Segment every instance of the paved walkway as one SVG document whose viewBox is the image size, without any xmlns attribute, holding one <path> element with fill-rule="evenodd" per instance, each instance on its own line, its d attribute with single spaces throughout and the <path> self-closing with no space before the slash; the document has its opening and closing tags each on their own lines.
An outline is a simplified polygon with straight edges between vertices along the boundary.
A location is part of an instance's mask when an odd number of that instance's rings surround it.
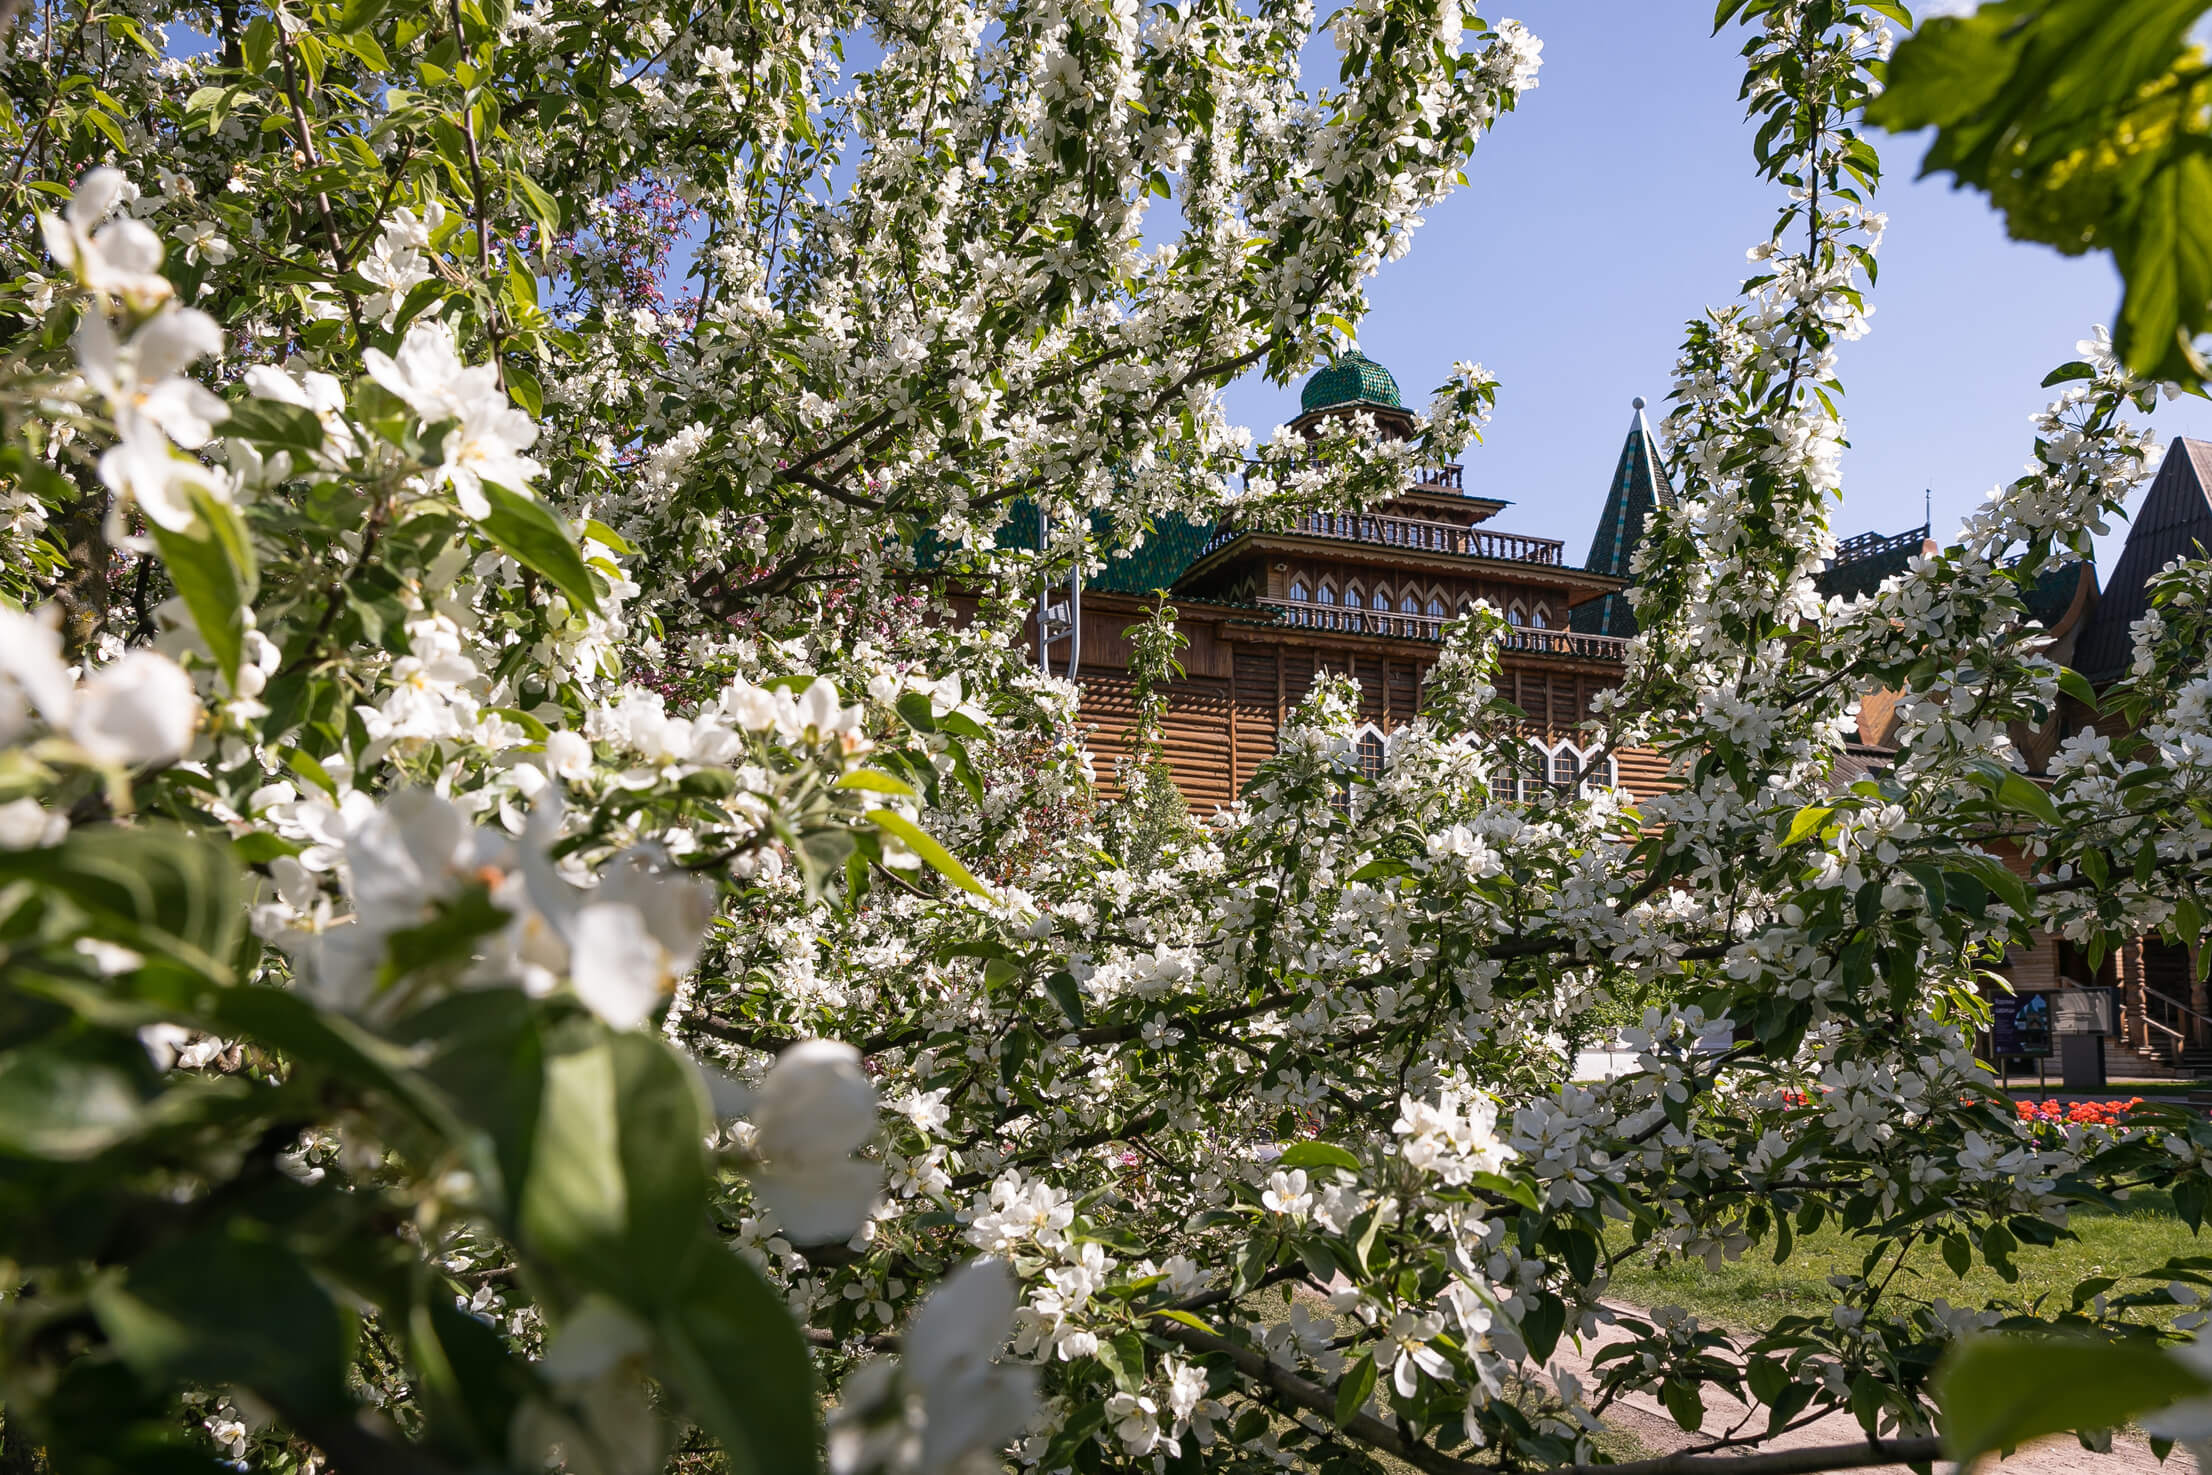
<svg viewBox="0 0 2212 1475">
<path fill-rule="evenodd" d="M 2042 1441 L 2018 1450 L 2000 1465 L 1983 1465 L 1984 1474 L 2007 1475 L 2189 1475 L 2198 1465 L 2185 1450 L 2176 1449 L 2163 1466 L 2140 1437 L 2116 1436 L 2110 1454 L 2094 1455 L 2069 1434 Z M 1629 1393 L 1615 1400 L 1604 1416 L 1613 1427 L 1637 1440 L 1653 1456 L 1668 1454 L 1710 1441 L 1742 1424 L 1745 1433 L 1764 1428 L 1766 1409 L 1748 1405 L 1710 1386 L 1703 1393 L 1707 1417 L 1698 1434 L 1684 1432 L 1654 1394 Z M 1840 1411 L 1760 1444 L 1757 1453 L 1863 1442 L 1864 1432 L 1853 1416 Z M 1589 1360 L 1606 1345 L 1629 1339 L 1627 1334 L 1609 1326 L 1577 1349 L 1564 1339 L 1554 1355 L 1554 1363 L 1590 1383 L 1596 1379 Z M 1907 1475 L 1908 1466 L 1868 1467 L 1878 1475 Z"/>
</svg>

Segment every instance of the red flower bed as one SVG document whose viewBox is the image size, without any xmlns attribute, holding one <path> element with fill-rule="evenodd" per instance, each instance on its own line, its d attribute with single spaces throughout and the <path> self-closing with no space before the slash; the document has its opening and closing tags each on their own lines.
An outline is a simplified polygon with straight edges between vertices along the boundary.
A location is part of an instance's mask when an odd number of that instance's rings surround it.
<svg viewBox="0 0 2212 1475">
<path fill-rule="evenodd" d="M 2021 1120 L 2029 1122 L 2060 1124 L 2082 1124 L 2116 1127 L 2122 1126 L 2132 1110 L 2143 1103 L 2143 1098 L 2136 1097 L 2121 1101 L 2090 1101 L 2066 1103 L 2055 1100 L 2045 1100 L 2038 1102 L 2016 1101 L 2016 1109 Z"/>
</svg>

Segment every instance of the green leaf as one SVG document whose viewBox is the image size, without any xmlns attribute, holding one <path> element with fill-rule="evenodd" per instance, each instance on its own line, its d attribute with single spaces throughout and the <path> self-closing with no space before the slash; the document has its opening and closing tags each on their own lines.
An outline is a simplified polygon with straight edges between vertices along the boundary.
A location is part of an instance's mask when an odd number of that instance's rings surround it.
<svg viewBox="0 0 2212 1475">
<path fill-rule="evenodd" d="M 1971 1243 L 1965 1234 L 1951 1233 L 1942 1240 L 1942 1257 L 1955 1276 L 1963 1278 L 1968 1274 L 1972 1266 L 1973 1252 Z"/>
<path fill-rule="evenodd" d="M 242 43 L 242 58 L 248 72 L 259 73 L 266 69 L 272 56 L 277 39 L 274 24 L 266 17 L 257 17 L 247 27 Z"/>
<path fill-rule="evenodd" d="M 2205 1181 L 2199 1177 L 2183 1177 L 2172 1185 L 2171 1196 L 2176 1215 L 2196 1234 L 2201 1228 L 2209 1200 L 2212 1196 Z"/>
<path fill-rule="evenodd" d="M 1055 1470 L 1067 1468 L 1081 1450 L 1090 1447 L 1093 1437 L 1106 1421 L 1103 1401 L 1091 1397 L 1078 1404 L 1059 1428 L 1039 1465 L 1040 1469 Z"/>
<path fill-rule="evenodd" d="M 1277 1166 L 1286 1169 L 1301 1169 L 1322 1167 L 1341 1168 L 1357 1172 L 1360 1165 L 1357 1158 L 1347 1150 L 1337 1145 L 1316 1141 L 1301 1141 L 1284 1150 L 1277 1160 Z"/>
<path fill-rule="evenodd" d="M 2191 373 L 2186 344 L 2205 323 L 2212 303 L 2212 160 L 2205 151 L 2212 142 L 2200 139 L 2154 174 L 2136 201 L 2125 243 L 2114 251 L 2126 286 L 2114 335 L 2114 350 L 2131 371 L 2146 376 L 2179 376 Z"/>
<path fill-rule="evenodd" d="M 1377 1372 L 1372 1353 L 1363 1353 L 1347 1372 L 1338 1384 L 1334 1415 L 1334 1422 L 1338 1428 L 1346 1428 L 1360 1411 L 1375 1387 Z"/>
<path fill-rule="evenodd" d="M 265 831 L 248 831 L 232 841 L 230 846 L 233 856 L 242 865 L 266 864 L 282 856 L 298 856 L 305 847 L 301 844 Z"/>
<path fill-rule="evenodd" d="M 1524 1340 L 1533 1356 L 1539 1361 L 1548 1361 L 1566 1326 L 1566 1306 L 1559 1297 L 1548 1292 L 1539 1292 L 1532 1299 L 1532 1303 L 1521 1316 L 1521 1327 Z"/>
<path fill-rule="evenodd" d="M 991 899 L 992 893 L 975 879 L 961 863 L 909 819 L 892 811 L 879 809 L 868 811 L 863 818 L 899 839 L 931 866 L 960 887 L 986 899 Z"/>
<path fill-rule="evenodd" d="M 1079 1028 L 1086 1022 L 1086 1015 L 1081 991 L 1072 974 L 1063 969 L 1048 974 L 1044 981 L 1045 990 L 1071 1024 Z"/>
<path fill-rule="evenodd" d="M 2048 1434 L 2112 1428 L 2181 1399 L 2212 1391 L 2212 1384 L 2165 1351 L 2139 1342 L 2103 1343 L 2069 1338 L 1984 1336 L 1959 1343 L 1940 1370 L 1934 1383 L 1944 1418 L 1945 1455 L 1964 1464 Z"/>
<path fill-rule="evenodd" d="M 2051 371 L 2041 382 L 2041 387 L 2049 388 L 2065 382 L 2093 378 L 2096 372 L 2095 368 L 2087 362 L 2076 360 L 2061 365 Z"/>
<path fill-rule="evenodd" d="M 1113 1337 L 1110 1343 L 1100 1343 L 1102 1354 L 1110 1344 L 1114 1354 L 1113 1361 L 1117 1386 L 1122 1392 L 1133 1393 L 1142 1391 L 1146 1373 L 1145 1351 L 1141 1336 L 1135 1330 L 1126 1330 Z"/>
<path fill-rule="evenodd" d="M 526 736 L 533 742 L 542 742 L 550 736 L 552 730 L 548 725 L 532 714 L 517 707 L 505 706 L 496 706 L 483 709 L 484 716 L 497 716 L 513 723 L 522 728 Z"/>
<path fill-rule="evenodd" d="M 509 182 L 521 197 L 525 208 L 542 232 L 544 238 L 540 251 L 550 247 L 553 238 L 560 234 L 562 214 L 560 208 L 551 196 L 525 174 L 517 171 L 509 174 Z"/>
<path fill-rule="evenodd" d="M 859 769 L 845 775 L 832 786 L 840 790 L 861 790 L 911 798 L 919 797 L 911 786 L 877 770 Z"/>
<path fill-rule="evenodd" d="M 1368 882 L 1410 874 L 1413 868 L 1405 861 L 1393 858 L 1379 858 L 1371 860 L 1354 871 L 1347 879 L 1353 882 Z"/>
<path fill-rule="evenodd" d="M 1798 810 L 1793 817 L 1784 838 L 1784 846 L 1790 846 L 1797 844 L 1816 831 L 1834 811 L 1834 806 L 1818 805 L 1809 805 Z"/>
<path fill-rule="evenodd" d="M 2061 692 L 2081 703 L 2093 713 L 2100 711 L 2100 704 L 2094 688 L 2082 674 L 2070 667 L 2060 667 L 2057 680 Z"/>
<path fill-rule="evenodd" d="M 2033 818 L 2046 825 L 2056 826 L 2061 823 L 2060 816 L 2047 791 L 2033 780 L 2017 773 L 2010 773 L 2005 776 L 1996 796 L 1999 804 L 2005 809 Z"/>
<path fill-rule="evenodd" d="M 459 1453 L 495 1462 L 504 1456 L 511 1421 L 532 1391 L 532 1373 L 509 1352 L 501 1332 L 458 1309 L 447 1295 L 434 1294 L 411 1309 L 408 1326 L 416 1386 L 436 1442 Z"/>
<path fill-rule="evenodd" d="M 250 395 L 228 402 L 229 415 L 221 428 L 225 439 L 244 439 L 252 443 L 265 454 L 288 452 L 301 462 L 321 452 L 325 441 L 324 427 L 315 412 L 305 407 Z"/>
<path fill-rule="evenodd" d="M 216 980 L 226 980 L 243 932 L 245 910 L 236 868 L 224 847 L 165 826 L 88 825 L 73 830 L 58 848 L 0 852 L 0 882 L 23 880 L 58 891 L 105 924 L 99 933 L 104 939 L 166 954 Z"/>
<path fill-rule="evenodd" d="M 283 760 L 288 768 L 320 789 L 335 801 L 341 797 L 335 782 L 318 760 L 296 748 L 290 748 L 283 751 Z"/>
<path fill-rule="evenodd" d="M 541 502 L 487 482 L 482 488 L 490 509 L 477 526 L 503 551 L 550 581 L 576 606 L 594 613 L 599 609 L 588 571 L 575 544 L 564 527 Z"/>
<path fill-rule="evenodd" d="M 336 29 L 342 34 L 351 34 L 365 30 L 381 17 L 391 0 L 347 0 L 337 22 Z"/>
<path fill-rule="evenodd" d="M 584 535 L 602 544 L 616 554 L 626 556 L 638 552 L 635 547 L 600 520 L 595 518 L 584 521 Z"/>
<path fill-rule="evenodd" d="M 720 1442 L 733 1475 L 805 1475 L 819 1469 L 818 1399 L 809 1351 L 783 1299 L 741 1258 L 719 1245 L 706 1242 L 692 1258 L 690 1274 L 658 1324 L 662 1379 L 680 1394 L 691 1416 Z"/>
<path fill-rule="evenodd" d="M 1470 1186 L 1497 1193 L 1514 1203 L 1533 1211 L 1540 1209 L 1540 1201 L 1534 1188 L 1525 1181 L 1494 1173 L 1476 1172 L 1470 1176 Z"/>
<path fill-rule="evenodd" d="M 31 1047 L 0 1055 L 0 1154 L 64 1161 L 88 1159 L 135 1134 L 142 1123 L 142 1100 L 131 1074 L 114 1062 L 67 1049 Z"/>
<path fill-rule="evenodd" d="M 1886 129 L 1905 131 L 1933 124 L 1941 126 L 1956 124 L 1990 101 L 2003 86 L 2011 70 L 2012 56 L 1993 24 L 1982 24 L 1979 17 L 1931 17 L 1912 37 L 1898 46 L 1890 61 L 1882 94 L 1867 104 L 1866 117 Z"/>
<path fill-rule="evenodd" d="M 544 1094 L 520 1204 L 521 1227 L 528 1245 L 556 1261 L 570 1276 L 647 1314 L 676 1304 L 701 1247 L 711 1185 L 703 1143 L 709 1117 L 695 1071 L 654 1035 L 608 1032 L 590 1047 L 553 1054 L 546 1062 Z"/>
<path fill-rule="evenodd" d="M 543 390 L 534 374 L 518 364 L 509 363 L 505 372 L 506 386 L 511 399 L 534 418 L 543 416 Z"/>
<path fill-rule="evenodd" d="M 378 975 L 378 988 L 385 988 L 415 972 L 440 966 L 465 964 L 475 956 L 477 940 L 506 927 L 512 915 L 491 901 L 488 891 L 481 884 L 468 886 L 441 908 L 438 915 L 428 922 L 390 934 Z"/>
<path fill-rule="evenodd" d="M 464 1134 L 448 1105 L 413 1071 L 414 1059 L 406 1048 L 380 1038 L 342 1016 L 320 1010 L 299 995 L 283 988 L 237 987 L 216 990 L 199 1017 L 209 1031 L 226 1037 L 250 1039 L 288 1055 L 295 1066 L 326 1071 L 361 1088 L 387 1095 L 411 1111 L 421 1123 L 449 1142 L 464 1142 Z"/>
<path fill-rule="evenodd" d="M 1669 1378 L 1663 1381 L 1661 1390 L 1663 1403 L 1682 1430 L 1693 1432 L 1700 1428 L 1704 1420 L 1705 1412 L 1700 1391 L 1696 1385 L 1681 1379 Z"/>
<path fill-rule="evenodd" d="M 894 704 L 896 709 L 907 723 L 918 732 L 932 733 L 938 730 L 930 697 L 924 693 L 908 691 L 899 696 Z"/>
<path fill-rule="evenodd" d="M 448 995 L 399 1021 L 391 1031 L 394 1043 L 415 1046 L 429 1055 L 419 1069 L 455 1117 L 490 1141 L 489 1157 L 479 1151 L 476 1162 L 481 1191 L 503 1224 L 512 1225 L 519 1215 L 517 1196 L 528 1178 L 545 1088 L 545 1049 L 541 1008 L 517 989 L 472 989 Z"/>
<path fill-rule="evenodd" d="M 96 1281 L 88 1298 L 102 1328 L 133 1372 L 158 1387 L 176 1388 L 185 1383 L 243 1385 L 289 1418 L 350 1416 L 352 1400 L 346 1383 L 352 1356 L 352 1325 L 305 1264 L 281 1244 L 248 1236 L 242 1225 L 212 1232 L 171 1240 L 137 1261 L 126 1275 Z"/>
<path fill-rule="evenodd" d="M 2017 1281 L 2019 1272 L 2010 1259 L 2017 1246 L 2017 1241 L 2005 1225 L 1992 1223 L 1982 1231 L 1982 1249 L 1985 1260 L 2007 1284 Z"/>
</svg>

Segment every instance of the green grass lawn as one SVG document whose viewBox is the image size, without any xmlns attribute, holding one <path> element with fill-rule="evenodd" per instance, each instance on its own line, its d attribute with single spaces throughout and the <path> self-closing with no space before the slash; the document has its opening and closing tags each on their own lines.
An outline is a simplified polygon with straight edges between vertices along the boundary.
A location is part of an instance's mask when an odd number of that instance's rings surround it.
<svg viewBox="0 0 2212 1475">
<path fill-rule="evenodd" d="M 1918 1247 L 1890 1286 L 1889 1295 L 1977 1308 L 2002 1302 L 2024 1307 L 2045 1295 L 2056 1301 L 2045 1312 L 2067 1309 L 2074 1285 L 2095 1275 L 2119 1278 L 2113 1295 L 2153 1288 L 2164 1281 L 2130 1279 L 2174 1256 L 2212 1255 L 2212 1235 L 2197 1237 L 2174 1215 L 2166 1195 L 2143 1192 L 2124 1213 L 2076 1212 L 2071 1225 L 2080 1237 L 2048 1247 L 2021 1246 L 2014 1258 L 2020 1279 L 2009 1285 L 1978 1259 L 1963 1281 L 1951 1273 L 1935 1244 Z M 1715 1272 L 1698 1262 L 1655 1266 L 1642 1257 L 1616 1266 L 1609 1297 L 1641 1306 L 1678 1305 L 1710 1324 L 1753 1330 L 1789 1313 L 1818 1314 L 1836 1299 L 1827 1277 L 1857 1274 L 1869 1243 L 1848 1237 L 1831 1224 L 1797 1240 L 1789 1260 L 1774 1265 L 1771 1240 Z M 2170 1317 L 2177 1307 L 2163 1313 L 2147 1307 L 2132 1312 L 2137 1318 Z"/>
</svg>

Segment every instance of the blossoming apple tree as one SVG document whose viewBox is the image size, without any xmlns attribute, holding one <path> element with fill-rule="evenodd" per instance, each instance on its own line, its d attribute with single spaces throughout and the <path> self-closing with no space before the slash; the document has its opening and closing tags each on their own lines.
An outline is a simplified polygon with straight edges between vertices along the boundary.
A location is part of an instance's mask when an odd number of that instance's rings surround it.
<svg viewBox="0 0 2212 1475">
<path fill-rule="evenodd" d="M 1686 492 L 1647 550 L 1629 677 L 1592 736 L 1674 754 L 1682 787 L 1637 806 L 1602 788 L 1506 803 L 1493 788 L 1518 716 L 1494 692 L 1496 616 L 1462 621 L 1379 779 L 1351 764 L 1352 693 L 1319 684 L 1240 804 L 1200 828 L 1130 823 L 1098 803 L 1071 687 L 1032 668 L 1021 626 L 1039 583 L 1129 550 L 1163 511 L 1261 520 L 1374 496 L 1474 434 L 1495 386 L 1463 366 L 1403 444 L 1248 437 L 1225 422 L 1217 391 L 1253 366 L 1287 378 L 1353 330 L 1367 279 L 1535 78 L 1537 42 L 1452 0 L 1365 0 L 1328 19 L 1336 82 L 1306 83 L 1314 17 L 1301 5 L 944 6 L 62 3 L 9 10 L 0 601 L 0 1454 L 61 1469 L 646 1470 L 718 1460 L 733 1470 L 1135 1469 L 1588 1466 L 1615 1401 L 1656 1391 L 1693 1438 L 1678 1471 L 1837 1414 L 1865 1437 L 1787 1455 L 1793 1471 L 1972 1453 L 2024 1435 L 1989 1412 L 1986 1341 L 1934 1380 L 1949 1347 L 1988 1325 L 2069 1333 L 2166 1403 L 2206 1387 L 2139 1314 L 2203 1266 L 2084 1283 L 2067 1302 L 1955 1304 L 1897 1273 L 1926 1244 L 1958 1274 L 2067 1234 L 2070 1211 L 2149 1187 L 2201 1218 L 2212 1129 L 2175 1111 L 2037 1136 L 1971 1058 L 1985 968 L 2033 925 L 2084 941 L 2202 931 L 2212 834 L 2205 565 L 2169 570 L 2125 681 L 2099 695 L 2045 657 L 2020 591 L 2117 509 L 2151 449 L 2124 416 L 2152 396 L 2096 339 L 2057 373 L 2028 474 L 1993 494 L 1957 543 L 1864 600 L 1817 599 L 1840 441 L 1838 350 L 1865 329 L 1880 161 L 1859 129 L 1898 6 L 1786 0 L 1741 5 L 1759 167 L 1785 199 L 1738 300 L 1691 325 L 1666 429 Z M 1831 1221 L 1867 1250 L 1827 1313 L 1729 1332 L 1608 1297 L 1625 1257 L 1778 1255 Z M 1627 989 L 1671 999 L 1631 1032 L 1639 1069 L 1599 1087 L 1567 1079 L 1593 1009 Z M 2028 778 L 2010 735 L 2066 693 L 2127 718 Z M 1834 760 L 1859 693 L 1902 692 L 1893 772 L 1844 784 Z M 2094 1431 L 2139 1409 L 2066 1403 L 2058 1426 Z M 1047 535 L 1019 548 L 998 533 L 1023 501 Z M 1708 1388 L 1757 1412 L 1706 1428 Z M 1607 1324 L 1622 1335 L 1591 1363 L 1562 1359 Z"/>
</svg>

